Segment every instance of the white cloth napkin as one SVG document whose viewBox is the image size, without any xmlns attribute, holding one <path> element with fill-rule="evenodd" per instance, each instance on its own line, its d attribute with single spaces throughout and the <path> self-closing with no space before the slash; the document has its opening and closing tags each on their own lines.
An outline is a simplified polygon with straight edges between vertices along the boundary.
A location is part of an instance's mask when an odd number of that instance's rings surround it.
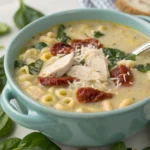
<svg viewBox="0 0 150 150">
<path fill-rule="evenodd" d="M 109 9 L 113 9 L 118 11 L 119 10 L 115 5 L 115 0 L 79 0 L 79 2 L 81 6 L 81 7 L 86 8 L 94 8 Z M 150 17 L 146 16 L 138 15 L 138 17 L 150 23 Z"/>
<path fill-rule="evenodd" d="M 110 9 L 117 9 L 115 5 L 115 0 L 79 0 L 80 3 L 82 7 L 89 8 L 95 8 Z"/>
</svg>

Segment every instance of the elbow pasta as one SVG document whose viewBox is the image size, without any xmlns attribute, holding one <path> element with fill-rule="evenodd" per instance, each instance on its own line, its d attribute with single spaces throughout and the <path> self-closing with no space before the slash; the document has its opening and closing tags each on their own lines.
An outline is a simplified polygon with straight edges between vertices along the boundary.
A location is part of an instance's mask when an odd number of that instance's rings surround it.
<svg viewBox="0 0 150 150">
<path fill-rule="evenodd" d="M 148 81 L 150 81 L 150 71 L 147 72 Z"/>
<path fill-rule="evenodd" d="M 27 74 L 21 74 L 23 75 L 19 75 L 17 79 L 19 81 L 23 81 L 21 82 L 26 81 L 33 81 L 34 77 L 33 75 Z"/>
<path fill-rule="evenodd" d="M 130 105 L 134 102 L 133 98 L 127 98 L 125 99 L 120 103 L 119 108 L 123 108 Z"/>
<path fill-rule="evenodd" d="M 102 102 L 102 103 L 104 111 L 108 111 L 113 110 L 113 107 L 110 101 L 111 100 L 105 100 L 103 101 Z"/>
<path fill-rule="evenodd" d="M 35 58 L 35 60 L 38 56 L 38 53 L 36 49 L 34 48 L 30 48 L 32 49 L 29 49 L 23 54 L 19 56 L 19 59 L 24 61 L 28 58 Z"/>
<path fill-rule="evenodd" d="M 133 68 L 135 65 L 135 61 L 131 60 L 122 60 L 118 62 L 118 65 L 124 65 L 129 68 Z"/>
<path fill-rule="evenodd" d="M 46 36 L 41 36 L 39 40 L 41 41 L 39 42 L 43 42 L 50 46 L 58 41 L 54 38 L 50 38 Z"/>
<path fill-rule="evenodd" d="M 149 55 L 143 53 L 139 56 L 137 56 L 135 61 L 131 60 L 121 60 L 121 57 L 112 61 L 109 58 L 110 52 L 105 58 L 104 50 L 99 44 L 103 45 L 106 47 L 119 50 L 126 54 L 131 53 L 133 49 L 150 39 L 132 29 L 122 25 L 103 21 L 84 21 L 65 23 L 63 28 L 62 26 L 62 37 L 58 35 L 58 31 L 61 26 L 57 25 L 35 35 L 25 43 L 21 49 L 21 53 L 17 57 L 15 67 L 15 80 L 20 88 L 29 96 L 41 104 L 60 110 L 80 113 L 93 112 L 107 112 L 116 109 L 123 108 L 139 101 L 150 95 L 150 85 L 148 81 L 150 81 L 150 70 L 145 73 L 141 73 L 136 69 L 136 65 L 145 63 L 149 63 Z M 129 71 L 127 72 L 128 76 L 121 74 L 125 83 L 131 74 L 129 73 L 131 72 L 133 76 L 133 82 L 129 82 L 129 87 L 117 82 L 119 81 L 116 77 L 112 78 L 109 69 L 109 65 L 115 67 L 113 69 L 122 65 L 126 66 Z M 78 89 L 83 87 L 84 88 L 92 88 L 103 92 L 112 94 L 112 98 L 105 96 L 108 98 L 101 99 L 101 94 L 95 101 L 96 94 L 88 91 L 88 89 L 85 93 L 80 93 Z M 66 63 L 67 61 L 62 62 L 58 60 L 73 51 L 74 53 L 69 64 Z M 69 76 L 69 70 L 76 65 L 82 66 L 83 68 Z M 73 78 L 71 82 L 66 82 L 66 77 L 70 78 L 71 77 L 77 77 L 77 80 Z M 98 55 L 103 55 L 103 57 L 96 57 L 96 53 L 97 49 L 102 52 Z M 56 51 L 56 56 L 52 55 L 52 46 L 54 51 Z M 60 62 L 59 67 L 54 65 L 56 61 Z M 44 68 L 47 76 L 45 76 L 41 73 Z M 66 70 L 62 76 L 60 75 L 62 70 Z M 65 42 L 57 45 L 53 45 L 62 41 Z M 91 70 L 90 73 L 85 73 L 87 69 Z M 83 80 L 79 76 L 85 76 Z M 96 76 L 89 80 L 87 79 L 93 76 Z M 102 58 L 106 59 L 99 63 Z M 81 94 L 81 101 L 79 98 L 80 94 Z M 58 73 L 59 77 L 55 77 Z M 57 78 L 55 80 L 49 78 Z M 119 71 L 124 73 L 124 70 Z M 87 96 L 89 96 L 89 101 Z M 79 42 L 75 43 L 79 40 Z"/>
<path fill-rule="evenodd" d="M 75 106 L 75 100 L 71 97 L 66 97 L 61 100 L 61 104 L 63 104 L 63 105 L 71 108 Z"/>
<path fill-rule="evenodd" d="M 67 95 L 67 90 L 63 88 L 61 89 L 57 89 L 56 88 L 55 93 L 58 98 L 66 97 Z"/>
<path fill-rule="evenodd" d="M 60 100 L 59 99 L 59 103 L 57 103 L 53 106 L 57 109 L 60 110 L 69 111 L 70 109 L 70 112 L 75 105 L 75 100 L 71 97 L 66 97 L 64 98 Z"/>
<path fill-rule="evenodd" d="M 29 88 L 27 87 L 32 86 L 32 83 L 28 81 L 23 81 L 25 82 L 18 82 L 25 88 Z"/>
<path fill-rule="evenodd" d="M 52 94 L 48 94 L 44 95 L 40 100 L 40 104 L 41 102 L 42 104 L 50 106 L 50 105 L 54 105 L 56 102 L 57 101 L 55 96 Z"/>
<path fill-rule="evenodd" d="M 26 64 L 28 65 L 35 62 L 36 60 L 32 58 L 27 58 L 25 61 Z"/>
<path fill-rule="evenodd" d="M 48 52 L 50 53 L 50 48 L 48 47 L 43 47 L 45 48 L 41 49 L 39 56 L 41 56 L 45 53 L 49 53 Z"/>
<path fill-rule="evenodd" d="M 52 56 L 50 53 L 46 52 L 45 54 L 44 52 L 40 58 L 43 62 L 44 60 L 44 62 L 49 60 Z"/>
<path fill-rule="evenodd" d="M 19 75 L 26 75 L 24 74 L 28 75 L 27 74 L 29 75 L 29 70 L 28 66 L 24 66 L 22 67 L 18 70 L 16 74 Z"/>
<path fill-rule="evenodd" d="M 29 95 L 35 98 L 35 100 L 39 99 L 43 98 L 41 97 L 45 95 L 45 92 L 41 89 L 39 87 L 33 86 L 31 86 L 26 89 L 28 90 L 26 90 Z"/>
</svg>

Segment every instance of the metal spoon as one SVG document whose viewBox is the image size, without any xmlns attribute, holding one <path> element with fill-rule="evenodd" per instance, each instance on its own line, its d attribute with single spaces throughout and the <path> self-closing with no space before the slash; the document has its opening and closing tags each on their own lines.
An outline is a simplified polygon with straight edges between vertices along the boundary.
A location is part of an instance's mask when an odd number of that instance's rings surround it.
<svg viewBox="0 0 150 150">
<path fill-rule="evenodd" d="M 132 53 L 133 54 L 137 55 L 141 53 L 149 48 L 150 48 L 150 41 L 147 42 L 133 50 Z"/>
</svg>

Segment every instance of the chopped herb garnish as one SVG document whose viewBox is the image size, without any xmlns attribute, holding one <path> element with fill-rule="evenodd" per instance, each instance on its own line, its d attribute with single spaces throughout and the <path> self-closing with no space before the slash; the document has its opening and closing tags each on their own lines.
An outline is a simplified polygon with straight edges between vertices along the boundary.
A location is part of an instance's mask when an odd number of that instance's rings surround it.
<svg viewBox="0 0 150 150">
<path fill-rule="evenodd" d="M 6 83 L 6 78 L 4 68 L 3 64 L 4 66 L 4 57 L 1 57 L 0 60 L 0 93 L 1 93 Z"/>
<path fill-rule="evenodd" d="M 82 59 L 80 62 L 80 64 L 84 65 L 85 63 L 85 59 Z"/>
<path fill-rule="evenodd" d="M 145 72 L 150 71 L 150 64 L 148 62 L 146 65 L 140 64 L 136 66 L 137 70 L 142 71 L 140 72 Z"/>
<path fill-rule="evenodd" d="M 19 60 L 15 60 L 15 65 L 14 63 L 15 68 L 19 68 L 24 66 L 25 64 L 23 61 Z"/>
<path fill-rule="evenodd" d="M 57 33 L 57 37 L 56 38 L 62 42 L 67 43 L 68 40 L 72 40 L 71 39 L 64 31 L 65 30 L 65 26 L 62 24 L 60 25 L 59 25 Z"/>
<path fill-rule="evenodd" d="M 21 29 L 30 23 L 36 20 L 37 19 L 38 19 L 44 16 L 44 14 L 37 10 L 30 7 L 25 4 L 24 4 L 23 0 L 19 0 L 20 4 L 20 7 L 17 11 L 14 16 L 14 21 L 16 25 L 18 28 L 19 29 Z"/>
<path fill-rule="evenodd" d="M 110 150 L 127 150 L 126 146 L 124 142 L 119 142 L 113 145 L 112 146 Z"/>
<path fill-rule="evenodd" d="M 4 23 L 0 23 L 0 35 L 4 35 L 10 32 L 10 27 L 8 25 Z"/>
<path fill-rule="evenodd" d="M 38 50 L 40 50 L 44 48 L 45 47 L 47 47 L 47 44 L 43 42 L 39 42 L 41 43 L 38 43 L 35 45 L 31 47 L 34 48 Z"/>
<path fill-rule="evenodd" d="M 99 31 L 95 31 L 94 34 L 95 39 L 96 38 L 101 38 L 99 37 L 106 35 L 104 34 Z"/>
<path fill-rule="evenodd" d="M 43 61 L 40 59 L 36 60 L 35 62 L 28 65 L 30 74 L 32 74 L 39 73 L 43 64 Z"/>
<path fill-rule="evenodd" d="M 144 148 L 143 150 L 150 150 L 150 147 L 146 147 L 148 148 Z"/>
<path fill-rule="evenodd" d="M 105 57 L 106 55 L 110 63 L 109 65 L 109 69 L 110 69 L 116 65 L 118 61 L 125 59 L 126 60 L 131 60 L 135 61 L 136 59 L 136 55 L 129 53 L 127 54 L 122 51 L 118 49 L 108 48 L 103 48 L 103 53 L 104 51 Z"/>
</svg>

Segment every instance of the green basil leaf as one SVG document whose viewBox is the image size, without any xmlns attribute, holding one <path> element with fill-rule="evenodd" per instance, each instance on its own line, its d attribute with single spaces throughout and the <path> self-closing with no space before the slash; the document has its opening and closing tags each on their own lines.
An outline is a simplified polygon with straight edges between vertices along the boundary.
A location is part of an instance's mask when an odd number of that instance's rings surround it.
<svg viewBox="0 0 150 150">
<path fill-rule="evenodd" d="M 39 42 L 41 43 L 37 43 L 36 45 L 32 46 L 34 48 L 38 50 L 40 50 L 44 48 L 45 47 L 47 47 L 47 44 L 43 42 Z"/>
<path fill-rule="evenodd" d="M 13 124 L 11 120 L 3 111 L 0 105 L 0 137 L 6 136 L 7 135 L 11 132 L 13 128 Z"/>
<path fill-rule="evenodd" d="M 105 57 L 106 55 L 110 63 L 109 65 L 109 69 L 110 69 L 116 65 L 118 61 L 125 59 L 127 60 L 131 60 L 135 61 L 136 59 L 136 55 L 128 53 L 127 55 L 125 52 L 124 52 L 118 49 L 110 48 L 103 48 L 103 53 L 104 51 Z"/>
<path fill-rule="evenodd" d="M 80 64 L 84 65 L 85 63 L 85 59 L 82 59 L 80 62 Z"/>
<path fill-rule="evenodd" d="M 0 107 L 0 118 L 4 113 L 4 112 L 1 106 Z"/>
<path fill-rule="evenodd" d="M 96 38 L 101 38 L 99 37 L 106 35 L 104 34 L 99 31 L 95 31 L 94 34 L 95 39 Z"/>
<path fill-rule="evenodd" d="M 36 60 L 35 62 L 28 65 L 30 74 L 39 73 L 42 67 L 43 63 L 44 62 L 40 59 Z"/>
<path fill-rule="evenodd" d="M 140 64 L 136 66 L 137 70 L 141 72 L 145 72 L 150 71 L 150 64 L 148 63 L 145 65 Z"/>
<path fill-rule="evenodd" d="M 62 24 L 60 25 L 59 25 L 57 33 L 57 37 L 56 38 L 62 42 L 67 43 L 68 40 L 70 40 L 72 39 L 68 36 L 67 35 L 64 31 L 65 30 L 65 26 Z"/>
<path fill-rule="evenodd" d="M 43 16 L 44 16 L 44 14 L 28 6 L 23 3 L 23 0 L 20 0 L 20 7 L 16 13 L 15 13 L 14 17 L 14 21 L 16 25 L 19 29 L 21 29 L 33 21 Z"/>
<path fill-rule="evenodd" d="M 11 138 L 6 140 L 5 140 L 1 142 L 0 143 L 0 150 L 11 150 L 17 147 L 18 147 L 19 143 L 20 145 L 21 139 L 17 138 Z"/>
<path fill-rule="evenodd" d="M 150 150 L 150 147 L 147 147 L 142 150 Z"/>
<path fill-rule="evenodd" d="M 111 150 L 127 150 L 127 149 L 124 142 L 120 142 L 116 143 L 117 144 L 112 145 Z"/>
<path fill-rule="evenodd" d="M 64 33 L 65 27 L 63 24 L 60 24 L 58 28 L 57 35 L 57 39 L 60 39 L 63 33 Z"/>
<path fill-rule="evenodd" d="M 41 148 L 37 146 L 33 146 L 35 147 L 25 148 L 21 148 L 18 150 L 50 150 L 46 148 L 47 149 L 43 148 Z M 16 148 L 15 150 L 17 150 Z"/>
<path fill-rule="evenodd" d="M 15 68 L 19 68 L 24 66 L 25 64 L 23 61 L 19 60 L 15 60 L 15 65 L 14 63 Z"/>
<path fill-rule="evenodd" d="M 3 35 L 4 35 L 10 32 L 10 28 L 7 24 L 3 23 L 0 22 L 0 36 Z"/>
<path fill-rule="evenodd" d="M 130 54 L 126 54 L 125 59 L 127 60 L 131 60 L 135 61 L 136 59 L 136 55 L 129 53 Z"/>
<path fill-rule="evenodd" d="M 26 136 L 25 136 L 17 148 L 13 150 L 62 150 L 59 147 L 45 136 L 42 134 L 38 132 L 34 132 L 30 134 Z"/>
<path fill-rule="evenodd" d="M 4 63 L 4 57 L 1 57 L 0 60 L 0 84 L 1 82 L 0 87 L 0 93 L 1 93 L 6 83 L 6 77 L 4 69 L 4 65 L 3 67 Z"/>
</svg>

